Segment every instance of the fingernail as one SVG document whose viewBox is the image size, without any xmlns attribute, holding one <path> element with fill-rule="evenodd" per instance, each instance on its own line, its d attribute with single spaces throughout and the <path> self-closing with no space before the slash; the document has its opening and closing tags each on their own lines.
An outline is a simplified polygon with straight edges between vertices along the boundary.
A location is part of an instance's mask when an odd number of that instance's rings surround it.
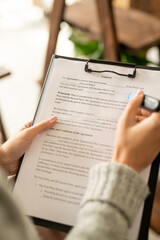
<svg viewBox="0 0 160 240">
<path fill-rule="evenodd" d="M 138 89 L 136 93 L 136 95 L 142 96 L 143 95 L 143 91 L 140 89 Z"/>
<path fill-rule="evenodd" d="M 25 125 L 25 128 L 29 128 L 31 125 L 30 121 L 29 123 L 28 121 Z"/>
<path fill-rule="evenodd" d="M 57 116 L 54 116 L 50 118 L 50 121 L 51 123 L 56 121 L 57 120 Z"/>
</svg>

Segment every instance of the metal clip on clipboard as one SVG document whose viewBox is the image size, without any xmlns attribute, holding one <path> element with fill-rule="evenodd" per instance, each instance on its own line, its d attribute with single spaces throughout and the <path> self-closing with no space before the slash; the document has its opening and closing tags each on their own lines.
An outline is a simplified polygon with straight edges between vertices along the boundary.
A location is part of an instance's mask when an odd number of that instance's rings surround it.
<svg viewBox="0 0 160 240">
<path fill-rule="evenodd" d="M 90 58 L 85 65 L 84 71 L 85 70 L 87 72 L 92 73 L 90 72 L 102 73 L 107 72 L 115 74 L 122 76 L 125 76 L 131 78 L 135 78 L 136 76 L 136 70 L 137 66 L 135 64 L 134 69 L 132 74 L 122 74 L 115 71 L 107 70 L 98 70 L 100 71 L 96 70 L 90 69 L 88 65 L 91 60 Z"/>
</svg>

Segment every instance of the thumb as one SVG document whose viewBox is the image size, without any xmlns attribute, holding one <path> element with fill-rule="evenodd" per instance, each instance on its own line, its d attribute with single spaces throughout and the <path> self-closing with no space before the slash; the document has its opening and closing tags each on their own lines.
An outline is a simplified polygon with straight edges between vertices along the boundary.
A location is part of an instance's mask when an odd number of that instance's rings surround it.
<svg viewBox="0 0 160 240">
<path fill-rule="evenodd" d="M 135 119 L 135 117 L 137 110 L 141 105 L 144 97 L 144 94 L 142 90 L 138 90 L 136 94 L 133 98 L 133 99 L 130 100 L 124 112 L 124 117 L 128 120 L 126 121 L 130 120 L 131 120 L 131 121 Z"/>
<path fill-rule="evenodd" d="M 33 138 L 38 134 L 42 133 L 43 131 L 47 130 L 52 127 L 54 127 L 52 126 L 56 123 L 57 117 L 55 116 L 49 119 L 50 120 L 45 120 L 27 129 L 26 129 L 29 135 L 33 136 L 31 137 Z"/>
</svg>

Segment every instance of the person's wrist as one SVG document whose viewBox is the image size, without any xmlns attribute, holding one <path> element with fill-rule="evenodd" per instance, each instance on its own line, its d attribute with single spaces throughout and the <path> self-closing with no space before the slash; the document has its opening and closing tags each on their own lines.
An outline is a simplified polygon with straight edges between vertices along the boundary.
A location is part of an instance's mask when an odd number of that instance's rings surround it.
<svg viewBox="0 0 160 240">
<path fill-rule="evenodd" d="M 123 151 L 120 151 L 120 149 L 117 150 L 115 150 L 112 160 L 114 162 L 120 163 L 126 165 L 131 168 L 137 172 L 139 172 L 143 169 L 139 169 L 137 165 L 136 166 L 135 161 L 132 161 L 131 153 L 130 155 L 127 150 L 126 148 L 126 152 L 123 148 Z"/>
<path fill-rule="evenodd" d="M 4 167 L 3 166 L 3 164 L 5 156 L 2 145 L 0 147 L 0 166 Z"/>
<path fill-rule="evenodd" d="M 4 144 L 0 146 L 0 167 L 1 167 L 5 170 L 8 175 L 12 175 L 10 171 L 8 161 L 9 163 L 8 159 L 8 155 L 5 147 L 5 144 Z"/>
</svg>

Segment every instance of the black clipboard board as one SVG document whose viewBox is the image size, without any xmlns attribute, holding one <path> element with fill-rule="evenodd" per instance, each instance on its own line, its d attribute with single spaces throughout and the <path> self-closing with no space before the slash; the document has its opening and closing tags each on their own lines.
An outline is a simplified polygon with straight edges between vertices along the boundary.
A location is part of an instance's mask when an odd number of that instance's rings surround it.
<svg viewBox="0 0 160 240">
<path fill-rule="evenodd" d="M 77 61 L 84 62 L 84 71 L 89 72 L 110 72 L 109 68 L 108 66 L 118 66 L 128 68 L 132 71 L 128 74 L 125 74 L 117 72 L 111 72 L 113 74 L 117 74 L 125 77 L 134 78 L 136 77 L 136 73 L 137 69 L 142 69 L 156 71 L 160 71 L 160 68 L 156 67 L 154 67 L 136 66 L 135 64 L 125 63 L 116 62 L 100 60 L 90 59 L 88 59 L 90 60 L 67 57 L 63 56 L 53 55 L 53 56 L 50 63 L 44 84 L 42 90 L 40 98 L 35 114 L 33 121 L 33 124 L 39 107 L 39 104 L 40 106 L 42 96 L 45 90 L 45 86 L 48 78 L 53 61 L 58 58 Z M 143 211 L 138 238 L 137 240 L 146 240 L 148 239 L 148 235 L 151 215 L 153 203 L 157 180 L 158 176 L 160 159 L 160 153 L 156 158 L 152 164 L 149 177 L 148 184 L 150 190 L 150 194 L 145 201 Z M 32 217 L 33 220 L 35 224 L 46 227 L 55 229 L 56 230 L 67 232 L 72 228 L 72 226 L 50 221 L 43 219 Z M 97 71 L 89 67 L 89 63 L 103 64 L 107 65 L 108 69 L 104 69 L 103 71 Z M 18 174 L 21 167 L 21 164 L 20 164 L 18 172 L 16 178 L 17 179 Z M 21 163 L 22 163 L 24 155 L 21 159 Z"/>
</svg>

